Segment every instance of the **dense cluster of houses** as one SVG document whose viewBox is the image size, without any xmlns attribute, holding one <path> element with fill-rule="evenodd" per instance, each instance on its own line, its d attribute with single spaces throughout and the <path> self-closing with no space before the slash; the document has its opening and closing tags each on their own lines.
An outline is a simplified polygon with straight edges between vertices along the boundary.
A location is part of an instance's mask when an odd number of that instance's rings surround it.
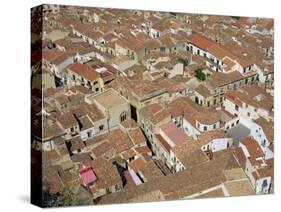
<svg viewBox="0 0 281 212">
<path fill-rule="evenodd" d="M 132 202 L 205 197 L 212 197 L 274 193 L 274 108 L 273 104 L 274 72 L 273 19 L 240 18 L 131 10 L 107 9 L 65 6 L 43 6 L 31 12 L 33 21 L 43 12 L 42 25 L 44 30 L 40 33 L 36 27 L 32 30 L 32 136 L 31 143 L 33 152 L 42 152 L 43 174 L 43 190 L 58 195 L 66 189 L 70 190 L 81 202 L 100 203 Z"/>
</svg>

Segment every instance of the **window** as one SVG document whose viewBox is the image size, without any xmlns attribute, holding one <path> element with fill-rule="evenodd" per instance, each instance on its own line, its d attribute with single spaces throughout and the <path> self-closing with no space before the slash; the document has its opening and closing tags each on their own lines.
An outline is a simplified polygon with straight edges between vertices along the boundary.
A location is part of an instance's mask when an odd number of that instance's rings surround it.
<svg viewBox="0 0 281 212">
<path fill-rule="evenodd" d="M 74 81 L 76 78 L 74 74 L 73 75 L 72 77 Z"/>
<path fill-rule="evenodd" d="M 198 122 L 197 127 L 198 128 L 200 128 L 200 124 Z"/>
<path fill-rule="evenodd" d="M 237 125 L 239 122 L 239 120 L 237 120 L 236 123 Z"/>
<path fill-rule="evenodd" d="M 234 127 L 234 123 L 232 123 L 231 126 Z"/>
<path fill-rule="evenodd" d="M 214 105 L 216 105 L 216 99 L 214 99 Z"/>
<path fill-rule="evenodd" d="M 96 88 L 95 91 L 98 92 L 99 90 L 99 88 Z"/>
<path fill-rule="evenodd" d="M 199 104 L 199 99 L 196 95 L 195 99 L 195 103 L 198 104 Z"/>
<path fill-rule="evenodd" d="M 235 110 L 238 111 L 239 107 L 238 105 L 235 105 Z"/>
<path fill-rule="evenodd" d="M 216 128 L 216 124 L 214 124 L 213 127 L 214 130 Z"/>
<path fill-rule="evenodd" d="M 248 83 L 248 79 L 246 79 L 245 82 L 246 85 Z"/>
<path fill-rule="evenodd" d="M 91 130 L 87 132 L 87 134 L 88 138 L 92 137 L 92 130 Z"/>
<path fill-rule="evenodd" d="M 204 131 L 207 131 L 207 126 L 204 126 Z"/>
<path fill-rule="evenodd" d="M 248 112 L 247 114 L 249 118 L 251 116 L 252 115 Z"/>
<path fill-rule="evenodd" d="M 94 85 L 98 84 L 98 81 L 96 81 L 95 80 Z"/>
<path fill-rule="evenodd" d="M 104 125 L 100 125 L 99 128 L 100 132 L 101 131 L 104 129 Z"/>
<path fill-rule="evenodd" d="M 200 55 L 200 50 L 197 50 L 197 54 Z"/>
<path fill-rule="evenodd" d="M 122 122 L 126 120 L 127 115 L 126 112 L 122 112 L 124 113 L 121 113 L 120 118 L 121 123 Z"/>
<path fill-rule="evenodd" d="M 206 53 L 204 53 L 204 57 L 207 57 Z"/>
</svg>

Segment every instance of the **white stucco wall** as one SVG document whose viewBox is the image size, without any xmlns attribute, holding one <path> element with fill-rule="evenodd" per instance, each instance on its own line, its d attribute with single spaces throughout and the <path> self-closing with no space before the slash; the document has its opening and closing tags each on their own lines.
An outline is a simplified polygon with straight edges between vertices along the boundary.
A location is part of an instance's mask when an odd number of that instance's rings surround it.
<svg viewBox="0 0 281 212">
<path fill-rule="evenodd" d="M 209 149 L 213 151 L 211 152 L 215 152 L 224 150 L 228 148 L 227 146 L 229 145 L 229 147 L 231 146 L 233 141 L 232 140 L 231 138 L 217 138 L 219 139 L 214 139 L 207 144 L 205 145 L 201 148 L 203 151 L 207 150 L 207 146 L 209 146 Z"/>
<path fill-rule="evenodd" d="M 239 113 L 239 107 L 237 112 L 237 110 L 235 110 L 235 104 L 227 98 L 225 98 L 224 102 L 223 100 L 223 105 L 226 111 L 232 114 L 233 115 L 238 115 Z"/>
<path fill-rule="evenodd" d="M 274 157 L 274 153 L 267 147 L 265 149 L 265 160 L 266 160 L 270 159 Z"/>
<path fill-rule="evenodd" d="M 206 125 L 208 124 L 201 123 L 198 121 L 196 121 L 196 126 L 197 130 L 202 131 L 200 132 L 205 132 L 217 129 L 220 127 L 220 123 L 218 122 L 212 123 L 214 124 Z M 203 129 L 206 128 L 206 130 Z"/>
<path fill-rule="evenodd" d="M 250 120 L 246 119 L 243 117 L 241 117 L 240 120 L 241 124 L 245 125 L 245 126 L 251 130 L 251 134 L 250 135 L 260 144 L 263 151 L 265 150 L 264 148 L 269 146 L 270 144 L 270 143 L 266 137 L 263 130 L 261 126 L 260 126 L 256 123 Z"/>
<path fill-rule="evenodd" d="M 187 135 L 192 137 L 193 139 L 197 139 L 197 136 L 201 134 L 198 130 L 191 125 L 186 119 L 183 119 L 183 127 Z"/>
<path fill-rule="evenodd" d="M 83 141 L 84 141 L 91 138 L 96 134 L 95 129 L 94 127 L 87 129 L 80 132 L 80 136 L 82 140 Z M 91 134 L 90 138 L 89 136 L 88 138 L 88 132 L 92 133 Z"/>
<path fill-rule="evenodd" d="M 234 118 L 228 121 L 224 124 L 224 130 L 227 130 L 235 126 L 240 123 L 240 119 L 241 118 L 238 117 Z"/>
</svg>

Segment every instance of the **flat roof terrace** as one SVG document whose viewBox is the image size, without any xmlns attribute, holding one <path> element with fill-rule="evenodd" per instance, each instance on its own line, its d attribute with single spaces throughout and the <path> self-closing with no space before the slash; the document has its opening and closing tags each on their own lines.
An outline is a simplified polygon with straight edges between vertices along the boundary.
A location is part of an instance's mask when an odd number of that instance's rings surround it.
<svg viewBox="0 0 281 212">
<path fill-rule="evenodd" d="M 90 101 L 95 101 L 102 105 L 105 108 L 111 108 L 117 105 L 124 104 L 128 103 L 127 102 L 125 98 L 118 94 L 115 90 L 111 89 L 109 89 L 97 95 L 94 94 L 87 97 Z"/>
</svg>

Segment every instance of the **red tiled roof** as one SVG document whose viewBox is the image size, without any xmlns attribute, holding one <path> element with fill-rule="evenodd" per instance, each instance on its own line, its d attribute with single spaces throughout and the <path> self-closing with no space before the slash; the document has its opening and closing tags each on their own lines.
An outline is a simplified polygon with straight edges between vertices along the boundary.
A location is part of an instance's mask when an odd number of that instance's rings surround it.
<svg viewBox="0 0 281 212">
<path fill-rule="evenodd" d="M 136 159 L 129 163 L 129 167 L 135 171 L 136 172 L 138 172 L 140 168 L 145 162 L 145 160 L 141 157 L 137 159 Z"/>
<path fill-rule="evenodd" d="M 256 171 L 252 172 L 252 174 L 255 180 L 258 180 L 259 178 L 259 177 Z"/>
<path fill-rule="evenodd" d="M 143 153 L 150 153 L 151 151 L 148 146 L 142 146 L 140 147 L 136 147 L 135 149 L 138 153 L 142 154 Z"/>
<path fill-rule="evenodd" d="M 151 104 L 147 106 L 146 106 L 142 109 L 145 110 L 150 116 L 150 114 L 154 114 L 158 112 L 162 109 L 162 106 L 156 103 L 152 103 L 154 104 Z"/>
<path fill-rule="evenodd" d="M 164 27 L 163 26 L 161 23 L 156 23 L 151 27 L 154 29 L 159 30 L 157 31 L 162 31 Z"/>
<path fill-rule="evenodd" d="M 155 135 L 158 140 L 169 154 L 171 147 L 164 139 L 160 134 L 155 134 Z"/>
<path fill-rule="evenodd" d="M 141 130 L 138 128 L 134 129 L 129 131 L 129 135 L 131 139 L 135 145 L 145 143 L 146 141 L 145 137 Z"/>
<path fill-rule="evenodd" d="M 52 49 L 54 50 L 46 50 L 42 51 L 42 58 L 50 62 L 52 62 L 57 58 L 64 54 L 65 53 L 56 49 Z"/>
<path fill-rule="evenodd" d="M 264 154 L 262 150 L 257 141 L 251 138 L 246 138 L 242 141 L 240 142 L 244 145 L 245 145 L 249 153 L 251 158 L 255 159 L 261 157 L 265 156 L 264 155 Z"/>
<path fill-rule="evenodd" d="M 84 64 L 82 64 L 78 62 L 73 64 L 68 68 L 72 71 L 88 80 L 92 80 L 90 81 L 97 80 L 99 77 L 99 73 L 94 69 Z"/>
<path fill-rule="evenodd" d="M 239 147 L 234 150 L 234 154 L 240 165 L 241 166 L 244 168 L 245 168 L 246 158 L 243 151 L 241 147 Z"/>
<path fill-rule="evenodd" d="M 104 34 L 103 39 L 108 42 L 113 40 L 114 39 L 118 38 L 112 33 L 110 33 L 105 35 Z"/>
<path fill-rule="evenodd" d="M 204 50 L 206 50 L 210 47 L 215 44 L 215 42 L 208 38 L 204 36 L 200 35 L 193 35 L 191 40 L 192 44 L 193 44 L 198 47 Z"/>
<path fill-rule="evenodd" d="M 159 128 L 169 137 L 169 139 L 176 145 L 180 143 L 181 143 L 187 139 L 188 139 L 188 137 L 185 133 L 183 129 L 181 129 L 177 128 L 175 124 L 172 122 L 168 122 L 170 123 L 164 124 Z"/>
</svg>

